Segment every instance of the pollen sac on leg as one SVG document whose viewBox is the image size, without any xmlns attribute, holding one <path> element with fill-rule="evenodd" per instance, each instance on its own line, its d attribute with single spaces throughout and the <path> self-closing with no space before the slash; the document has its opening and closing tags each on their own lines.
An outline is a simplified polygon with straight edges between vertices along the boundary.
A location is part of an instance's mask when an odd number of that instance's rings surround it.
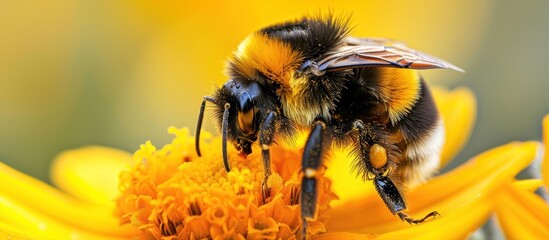
<svg viewBox="0 0 549 240">
<path fill-rule="evenodd" d="M 387 152 L 385 148 L 378 144 L 374 144 L 370 149 L 369 159 L 370 163 L 375 169 L 379 169 L 383 167 L 387 164 Z"/>
</svg>

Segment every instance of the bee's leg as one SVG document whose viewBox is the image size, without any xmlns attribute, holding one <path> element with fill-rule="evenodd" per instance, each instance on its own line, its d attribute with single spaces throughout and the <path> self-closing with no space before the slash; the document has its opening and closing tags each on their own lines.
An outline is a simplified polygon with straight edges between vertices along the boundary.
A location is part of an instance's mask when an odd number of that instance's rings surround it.
<svg viewBox="0 0 549 240">
<path fill-rule="evenodd" d="M 326 132 L 325 134 L 326 125 L 323 121 L 317 120 L 313 126 L 305 146 L 302 159 L 302 166 L 303 176 L 301 184 L 300 204 L 301 208 L 302 226 L 302 235 L 305 240 L 307 233 L 307 220 L 314 219 L 316 212 L 317 190 L 317 181 L 316 177 L 318 169 L 321 165 L 323 154 L 326 147 Z"/>
<path fill-rule="evenodd" d="M 270 194 L 270 190 L 267 184 L 268 177 L 271 175 L 271 166 L 270 147 L 274 141 L 274 137 L 277 115 L 275 111 L 270 111 L 264 119 L 260 127 L 259 132 L 259 142 L 262 149 L 262 157 L 264 168 L 265 177 L 261 185 L 262 191 L 263 203 Z"/>
<path fill-rule="evenodd" d="M 358 138 L 359 156 L 364 164 L 365 169 L 362 171 L 368 171 L 364 174 L 373 174 L 373 180 L 376 190 L 393 215 L 398 215 L 402 220 L 412 224 L 422 223 L 429 218 L 439 216 L 438 212 L 434 211 L 428 214 L 421 219 L 413 219 L 403 212 L 407 209 L 406 204 L 401 192 L 393 182 L 389 176 L 393 167 L 396 167 L 393 160 L 389 159 L 388 149 L 385 147 L 391 147 L 383 138 L 384 134 L 382 129 L 377 129 L 369 127 L 365 127 L 361 120 L 356 120 L 353 124 L 354 128 L 358 130 Z"/>
<path fill-rule="evenodd" d="M 200 136 L 203 119 L 205 107 L 206 107 L 206 102 L 216 103 L 216 99 L 212 97 L 208 96 L 204 96 L 201 105 L 196 126 L 195 135 L 195 146 L 196 152 L 199 157 L 201 157 L 200 147 L 199 145 L 200 141 Z"/>
<path fill-rule="evenodd" d="M 406 210 L 406 204 L 400 192 L 393 182 L 391 181 L 389 177 L 375 176 L 374 183 L 376 190 L 383 200 L 386 205 L 389 209 L 393 215 L 398 215 L 402 220 L 407 222 L 410 224 L 417 224 L 421 223 L 430 218 L 434 218 L 441 215 L 438 212 L 434 211 L 428 214 L 424 217 L 420 219 L 414 219 L 402 211 Z"/>
</svg>

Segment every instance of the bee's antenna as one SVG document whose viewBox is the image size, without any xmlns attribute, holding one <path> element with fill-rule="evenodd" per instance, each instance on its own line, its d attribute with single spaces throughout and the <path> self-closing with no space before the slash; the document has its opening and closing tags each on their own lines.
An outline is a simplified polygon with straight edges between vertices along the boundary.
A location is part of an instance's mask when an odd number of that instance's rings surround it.
<svg viewBox="0 0 549 240">
<path fill-rule="evenodd" d="M 222 125 L 221 132 L 222 130 L 222 147 L 223 161 L 226 171 L 229 172 L 231 171 L 228 160 L 227 149 L 227 143 L 228 123 L 228 117 L 230 105 L 229 103 L 225 103 L 224 107 L 225 109 L 223 114 Z"/>
<path fill-rule="evenodd" d="M 206 103 L 207 101 L 210 102 L 215 103 L 215 99 L 212 97 L 208 96 L 204 96 L 202 102 L 200 109 L 196 127 L 195 134 L 195 146 L 197 155 L 200 157 L 201 155 L 199 144 L 201 130 Z"/>
</svg>

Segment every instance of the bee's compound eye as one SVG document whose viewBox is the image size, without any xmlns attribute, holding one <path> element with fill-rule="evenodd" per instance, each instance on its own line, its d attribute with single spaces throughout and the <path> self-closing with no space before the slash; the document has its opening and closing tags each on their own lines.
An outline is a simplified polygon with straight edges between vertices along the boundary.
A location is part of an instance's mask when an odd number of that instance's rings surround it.
<svg viewBox="0 0 549 240">
<path fill-rule="evenodd" d="M 250 94 L 246 91 L 245 91 L 240 94 L 237 107 L 238 113 L 238 123 L 240 128 L 243 133 L 247 134 L 251 134 L 255 132 L 255 123 L 254 119 L 255 113 L 255 107 L 252 101 Z"/>
</svg>

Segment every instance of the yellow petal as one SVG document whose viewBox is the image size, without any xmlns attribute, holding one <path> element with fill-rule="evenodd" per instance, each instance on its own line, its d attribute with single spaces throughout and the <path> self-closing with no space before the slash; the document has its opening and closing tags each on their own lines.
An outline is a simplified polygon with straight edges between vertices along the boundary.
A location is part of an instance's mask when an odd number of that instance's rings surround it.
<svg viewBox="0 0 549 240">
<path fill-rule="evenodd" d="M 515 185 L 511 184 L 506 184 L 502 189 L 496 199 L 496 212 L 499 223 L 508 239 L 549 239 L 549 208 L 545 202 L 539 197 L 533 193 L 519 188 Z"/>
<path fill-rule="evenodd" d="M 549 115 L 546 115 L 543 120 L 542 126 L 543 128 L 543 141 L 545 150 L 542 165 L 542 176 L 545 183 L 545 185 L 549 190 Z"/>
<path fill-rule="evenodd" d="M 30 212 L 43 215 L 71 226 L 76 229 L 86 229 L 93 232 L 108 234 L 115 236 L 131 236 L 135 234 L 135 230 L 128 227 L 120 227 L 118 219 L 114 217 L 113 213 L 114 209 L 78 201 L 50 186 L 38 180 L 17 171 L 0 162 L 0 197 L 11 203 L 9 206 L 17 206 L 26 209 Z M 0 210 L 2 217 L 6 211 L 10 211 L 7 206 L 3 206 Z M 9 220 L 14 216 L 7 215 Z"/>
<path fill-rule="evenodd" d="M 96 146 L 87 147 L 65 151 L 58 155 L 52 164 L 51 171 L 51 179 L 54 184 L 67 193 L 83 201 L 106 206 L 114 206 L 114 201 L 119 193 L 118 188 L 118 177 L 120 172 L 127 169 L 129 165 L 133 163 L 131 154 L 120 150 Z"/>
<path fill-rule="evenodd" d="M 87 229 L 76 227 L 70 222 L 64 222 L 60 220 L 36 211 L 29 207 L 22 205 L 16 201 L 0 196 L 0 208 L 2 213 L 0 216 L 0 231 L 8 231 L 3 234 L 14 234 L 21 236 L 21 232 L 24 232 L 26 237 L 34 239 L 116 239 L 126 239 L 128 236 L 119 236 L 114 232 L 107 234 L 96 232 L 92 229 Z M 90 219 L 82 219 L 72 218 L 73 222 L 80 222 L 89 223 Z M 2 225 L 11 226 L 6 229 L 2 229 Z M 65 214 L 70 215 L 70 212 L 65 212 Z M 33 199 L 36 201 L 41 201 L 38 199 Z"/>
<path fill-rule="evenodd" d="M 446 174 L 440 176 L 414 189 L 407 194 L 409 209 L 408 213 L 413 217 L 422 217 L 432 211 L 437 210 L 443 217 L 458 207 L 483 198 L 488 198 L 503 182 L 511 180 L 514 176 L 534 159 L 539 144 L 535 142 L 528 142 L 524 143 L 510 143 L 483 153 L 456 169 Z M 380 198 L 374 193 L 359 200 L 347 202 L 344 206 L 335 207 L 332 211 L 328 229 L 335 231 L 346 231 L 380 233 L 411 227 L 391 214 Z M 365 216 L 356 212 L 365 213 L 370 217 Z M 363 189 L 356 189 L 357 192 Z"/>
<path fill-rule="evenodd" d="M 11 239 L 15 240 L 20 239 L 29 239 L 31 238 L 27 235 L 29 234 L 24 234 L 18 229 L 14 227 L 3 222 L 0 222 L 0 239 Z"/>
<path fill-rule="evenodd" d="M 324 234 L 317 237 L 314 239 L 345 239 L 347 240 L 372 239 L 447 239 L 450 237 L 453 239 L 465 239 L 483 224 L 490 214 L 493 208 L 493 204 L 491 198 L 485 198 L 479 201 L 474 201 L 464 205 L 452 209 L 441 217 L 435 220 L 397 230 L 379 234 L 366 234 L 352 233 L 336 232 Z M 365 218 L 376 218 L 376 216 L 366 212 L 361 215 Z"/>
<path fill-rule="evenodd" d="M 435 102 L 443 119 L 446 133 L 445 141 L 446 141 L 441 154 L 441 161 L 440 166 L 443 167 L 459 152 L 467 141 L 472 130 L 476 117 L 476 99 L 472 91 L 465 87 L 461 87 L 451 91 L 438 87 L 431 87 Z"/>
<path fill-rule="evenodd" d="M 538 189 L 543 186 L 543 181 L 539 179 L 527 179 L 523 180 L 519 180 L 515 181 L 512 183 L 516 188 L 521 189 L 532 192 L 536 191 Z"/>
<path fill-rule="evenodd" d="M 345 232 L 328 232 L 330 233 L 323 234 L 315 237 L 314 239 L 317 240 L 332 240 L 337 239 L 337 240 L 341 239 L 350 240 L 360 240 L 375 239 L 379 235 L 371 234 L 364 234 Z"/>
</svg>

